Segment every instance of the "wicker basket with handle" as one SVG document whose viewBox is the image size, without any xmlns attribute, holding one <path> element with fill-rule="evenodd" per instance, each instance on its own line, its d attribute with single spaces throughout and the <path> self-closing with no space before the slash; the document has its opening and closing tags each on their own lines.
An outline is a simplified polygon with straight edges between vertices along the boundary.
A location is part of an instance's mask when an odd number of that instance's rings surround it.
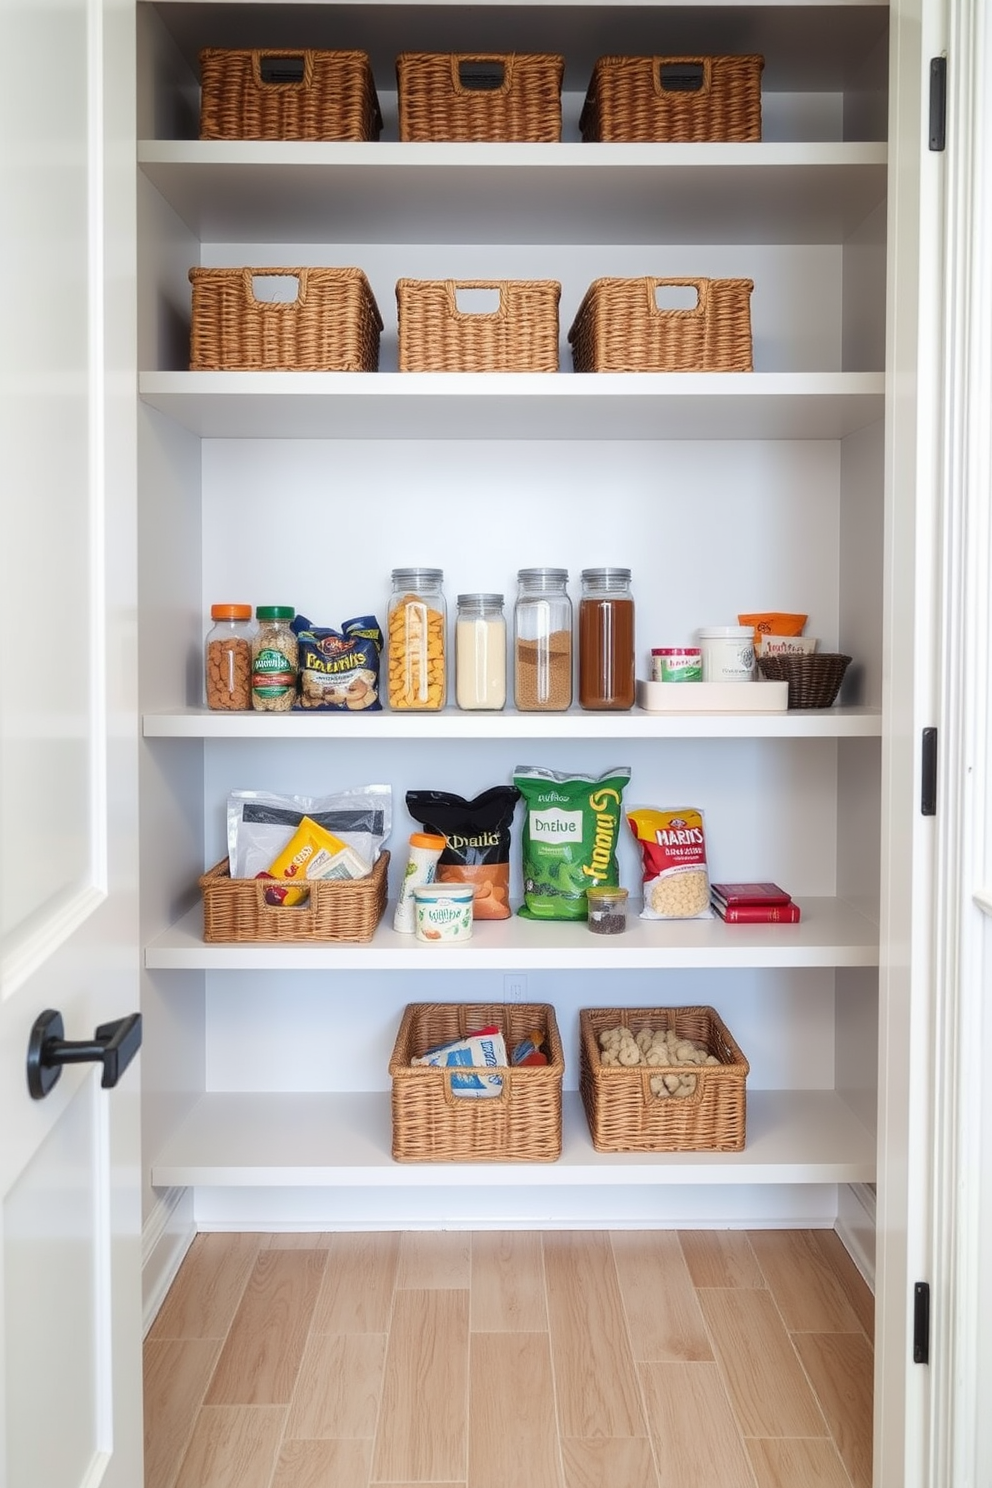
<svg viewBox="0 0 992 1488">
<path fill-rule="evenodd" d="M 361 51 L 295 50 L 231 50 L 208 48 L 200 52 L 201 88 L 200 138 L 207 140 L 238 139 L 320 141 L 365 141 L 378 139 L 383 124 L 368 56 Z"/>
<path fill-rule="evenodd" d="M 563 1053 L 553 1007 L 546 1004 L 478 1005 L 430 1003 L 409 1005 L 405 1010 L 389 1064 L 392 1087 L 392 1155 L 398 1162 L 555 1161 L 561 1154 Z M 505 1039 L 508 1059 L 515 1045 L 537 1029 L 543 1034 L 547 1066 L 509 1066 L 496 1071 L 503 1081 L 498 1096 L 477 1099 L 452 1092 L 452 1069 L 411 1065 L 411 1060 L 437 1045 L 453 1041 L 490 1024 L 498 1026 Z"/>
<path fill-rule="evenodd" d="M 601 142 L 747 142 L 761 139 L 761 76 L 764 58 L 757 55 L 697 56 L 605 56 L 596 62 L 579 122 L 583 140 Z"/>
<path fill-rule="evenodd" d="M 560 283 L 553 281 L 442 280 L 438 281 L 400 279 L 396 285 L 399 337 L 399 368 L 401 372 L 555 372 L 558 368 Z M 480 312 L 458 309 L 458 290 L 480 290 L 499 291 L 498 309 Z"/>
<path fill-rule="evenodd" d="M 635 1008 L 601 1008 L 580 1010 L 580 1091 L 596 1151 L 741 1151 L 746 1142 L 746 1079 L 750 1066 L 717 1013 L 710 1007 Z M 697 1078 L 695 1093 L 682 1097 L 656 1095 L 651 1088 L 651 1078 L 671 1071 L 657 1067 L 604 1065 L 601 1061 L 600 1033 L 624 1024 L 636 1035 L 644 1028 L 665 1032 L 671 1027 L 679 1037 L 704 1045 L 720 1064 L 678 1067 Z"/>
<path fill-rule="evenodd" d="M 368 876 L 362 879 L 308 880 L 309 902 L 303 905 L 273 905 L 266 903 L 265 892 L 272 882 L 260 879 L 231 879 L 228 860 L 222 860 L 199 879 L 204 915 L 204 941 L 212 943 L 268 942 L 369 942 L 386 906 L 389 852 L 383 849 Z"/>
<path fill-rule="evenodd" d="M 189 271 L 192 293 L 190 370 L 377 371 L 382 320 L 368 281 L 359 268 L 245 268 L 194 268 Z M 255 298 L 255 278 L 284 277 L 297 280 L 297 295 L 292 301 L 265 301 Z"/>
<path fill-rule="evenodd" d="M 400 141 L 503 141 L 558 142 L 561 136 L 561 89 L 564 67 L 562 56 L 550 54 L 438 53 L 402 53 L 396 58 Z"/>
<path fill-rule="evenodd" d="M 576 372 L 622 372 L 753 371 L 750 301 L 754 281 L 746 279 L 676 278 L 600 278 L 588 288 L 568 334 Z M 659 309 L 656 291 L 673 286 L 696 290 L 697 304 L 689 309 Z"/>
</svg>

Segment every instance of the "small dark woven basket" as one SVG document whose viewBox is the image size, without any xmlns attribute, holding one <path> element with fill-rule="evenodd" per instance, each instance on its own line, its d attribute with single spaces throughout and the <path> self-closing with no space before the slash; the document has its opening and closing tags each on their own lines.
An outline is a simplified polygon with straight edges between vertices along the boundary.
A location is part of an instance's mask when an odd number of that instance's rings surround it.
<svg viewBox="0 0 992 1488">
<path fill-rule="evenodd" d="M 788 682 L 788 709 L 830 707 L 836 700 L 845 674 L 852 658 L 844 654 L 823 652 L 804 656 L 792 655 L 758 658 L 758 666 L 765 679 Z"/>
</svg>

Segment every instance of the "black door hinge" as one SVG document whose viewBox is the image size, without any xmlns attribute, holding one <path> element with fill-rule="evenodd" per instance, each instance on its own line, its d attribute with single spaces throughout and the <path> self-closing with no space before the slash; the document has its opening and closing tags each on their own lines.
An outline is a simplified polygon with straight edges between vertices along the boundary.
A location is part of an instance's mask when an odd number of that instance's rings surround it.
<svg viewBox="0 0 992 1488">
<path fill-rule="evenodd" d="M 946 102 L 947 62 L 946 57 L 933 57 L 930 62 L 929 139 L 929 150 L 934 151 L 944 151 L 946 136 Z"/>
<path fill-rule="evenodd" d="M 933 727 L 925 727 L 922 732 L 921 767 L 921 814 L 925 816 L 935 816 L 937 807 L 937 729 Z"/>
<path fill-rule="evenodd" d="M 930 1328 L 930 1288 L 927 1282 L 915 1282 L 914 1290 L 913 1362 L 919 1364 L 929 1364 Z"/>
</svg>

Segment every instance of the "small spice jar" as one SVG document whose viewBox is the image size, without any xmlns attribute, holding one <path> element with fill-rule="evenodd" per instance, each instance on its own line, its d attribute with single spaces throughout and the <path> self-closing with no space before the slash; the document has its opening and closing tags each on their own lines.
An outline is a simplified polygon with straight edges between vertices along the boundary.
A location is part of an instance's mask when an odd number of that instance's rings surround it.
<svg viewBox="0 0 992 1488">
<path fill-rule="evenodd" d="M 388 702 L 393 710 L 436 711 L 444 708 L 446 693 L 446 606 L 442 588 L 443 570 L 428 568 L 393 569 L 388 621 Z"/>
<path fill-rule="evenodd" d="M 566 711 L 572 702 L 572 604 L 567 592 L 568 571 L 560 568 L 532 568 L 518 571 L 518 592 L 514 612 L 514 699 L 519 711 Z"/>
<path fill-rule="evenodd" d="M 626 928 L 628 890 L 621 887 L 600 886 L 587 888 L 586 893 L 588 907 L 587 922 L 589 930 L 594 933 L 604 935 L 619 934 L 624 932 Z"/>
<path fill-rule="evenodd" d="M 234 604 L 216 604 L 211 606 L 211 618 L 214 623 L 205 638 L 205 690 L 207 707 L 213 710 L 236 711 L 250 711 L 252 707 L 251 686 L 252 654 L 252 609 L 250 605 Z"/>
<path fill-rule="evenodd" d="M 255 711 L 290 711 L 296 702 L 298 670 L 298 640 L 289 623 L 296 617 L 293 606 L 257 606 L 256 613 L 258 628 L 252 641 L 251 701 Z"/>
<path fill-rule="evenodd" d="M 463 710 L 496 711 L 504 709 L 506 698 L 506 629 L 502 594 L 479 593 L 458 595 L 455 629 L 456 705 Z"/>
<path fill-rule="evenodd" d="M 598 568 L 582 570 L 582 592 L 579 611 L 579 703 L 584 710 L 628 710 L 633 707 L 635 695 L 634 601 L 630 589 L 631 571 L 625 568 Z"/>
</svg>

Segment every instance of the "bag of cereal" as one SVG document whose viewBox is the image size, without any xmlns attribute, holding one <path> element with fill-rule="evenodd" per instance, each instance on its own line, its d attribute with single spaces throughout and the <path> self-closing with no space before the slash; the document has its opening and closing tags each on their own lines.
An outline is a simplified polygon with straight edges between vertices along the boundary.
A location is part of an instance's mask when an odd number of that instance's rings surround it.
<svg viewBox="0 0 992 1488">
<path fill-rule="evenodd" d="M 702 811 L 690 808 L 668 810 L 640 809 L 627 812 L 628 823 L 641 848 L 644 889 L 644 904 L 640 917 L 654 920 L 712 918 Z"/>
</svg>

